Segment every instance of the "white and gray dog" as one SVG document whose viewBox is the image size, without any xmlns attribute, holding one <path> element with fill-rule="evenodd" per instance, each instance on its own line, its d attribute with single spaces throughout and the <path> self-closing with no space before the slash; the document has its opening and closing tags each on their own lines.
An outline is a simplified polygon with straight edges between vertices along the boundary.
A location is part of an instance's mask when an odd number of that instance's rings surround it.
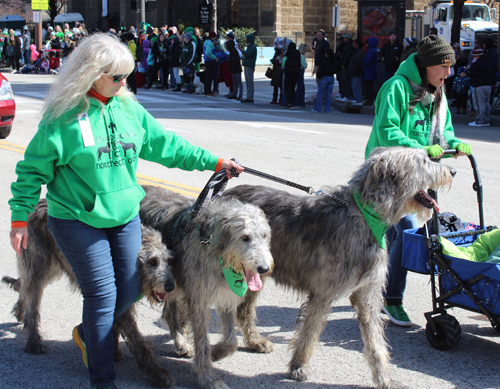
<svg viewBox="0 0 500 389">
<path fill-rule="evenodd" d="M 297 322 L 296 336 L 291 345 L 293 355 L 289 365 L 289 375 L 296 380 L 307 380 L 309 360 L 322 331 L 326 317 L 330 310 L 332 302 L 342 295 L 350 295 L 351 304 L 355 308 L 364 346 L 363 352 L 372 372 L 373 381 L 378 388 L 392 388 L 400 386 L 390 377 L 390 359 L 381 316 L 383 301 L 382 293 L 388 268 L 388 256 L 375 237 L 356 203 L 356 197 L 361 207 L 367 206 L 378 221 L 388 226 L 397 223 L 404 214 L 415 213 L 421 218 L 428 218 L 435 203 L 422 189 L 433 188 L 437 189 L 451 184 L 455 171 L 444 165 L 431 161 L 424 150 L 398 147 L 388 149 L 380 148 L 373 151 L 371 155 L 353 175 L 347 186 L 325 189 L 331 195 L 320 195 L 313 197 L 293 195 L 287 192 L 261 186 L 239 186 L 225 192 L 224 196 L 235 198 L 261 207 L 269 220 L 273 236 L 271 251 L 275 264 L 272 276 L 277 283 L 308 295 L 301 308 Z M 243 304 L 238 307 L 237 320 L 241 327 L 247 346 L 258 352 L 269 352 L 272 346 L 269 341 L 250 329 L 254 329 L 256 292 L 248 292 Z"/>
<path fill-rule="evenodd" d="M 167 322 L 178 353 L 184 356 L 192 356 L 192 349 L 186 337 L 190 323 L 194 344 L 194 368 L 200 388 L 227 388 L 226 384 L 218 378 L 213 368 L 212 360 L 216 361 L 234 353 L 237 348 L 235 320 L 237 306 L 243 302 L 244 283 L 250 290 L 257 291 L 263 286 L 259 277 L 272 271 L 273 262 L 270 250 L 271 229 L 262 210 L 251 204 L 244 204 L 234 199 L 220 199 L 210 205 L 194 219 L 195 224 L 193 230 L 183 237 L 174 250 L 174 258 L 172 262 L 172 270 L 176 284 L 176 289 L 167 299 L 163 312 L 163 317 Z M 140 213 L 142 222 L 162 232 L 164 239 L 168 239 L 172 226 L 180 215 L 194 202 L 179 194 L 157 187 L 145 186 L 146 196 L 141 203 Z M 208 335 L 211 318 L 210 306 L 215 306 L 220 315 L 223 328 L 223 339 L 213 347 L 210 346 Z M 237 286 L 234 293 L 231 286 Z"/>
<path fill-rule="evenodd" d="M 17 259 L 19 278 L 3 277 L 2 281 L 19 293 L 19 298 L 12 311 L 19 322 L 23 322 L 27 340 L 25 351 L 32 354 L 44 354 L 47 350 L 39 331 L 41 297 L 46 286 L 66 275 L 73 291 L 78 291 L 78 283 L 70 265 L 58 247 L 47 227 L 47 204 L 45 198 L 36 205 L 34 212 L 30 214 L 28 221 L 28 246 Z M 142 245 L 138 257 L 138 265 L 143 294 L 151 304 L 164 302 L 168 294 L 174 290 L 175 284 L 169 264 L 171 254 L 163 243 L 160 233 L 148 227 L 141 226 L 142 230 Z M 135 357 L 141 371 L 146 374 L 148 382 L 155 387 L 169 387 L 173 385 L 174 381 L 168 370 L 159 364 L 151 348 L 150 344 L 139 331 L 135 317 L 135 309 L 133 304 L 114 324 L 115 351 L 114 356 L 115 360 L 122 358 L 118 346 L 119 335 L 124 338 L 130 350 Z"/>
</svg>

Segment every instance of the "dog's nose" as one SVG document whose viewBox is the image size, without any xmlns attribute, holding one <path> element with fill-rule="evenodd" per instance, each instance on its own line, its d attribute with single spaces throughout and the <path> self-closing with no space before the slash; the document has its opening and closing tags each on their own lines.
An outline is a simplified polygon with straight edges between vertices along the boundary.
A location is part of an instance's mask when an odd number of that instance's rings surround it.
<svg viewBox="0 0 500 389">
<path fill-rule="evenodd" d="M 261 274 L 265 274 L 269 272 L 270 268 L 267 266 L 259 266 L 257 269 L 258 273 Z"/>
<path fill-rule="evenodd" d="M 450 175 L 451 173 L 452 177 L 456 177 L 455 176 L 457 172 L 457 170 L 453 168 L 450 168 Z"/>
<path fill-rule="evenodd" d="M 167 280 L 164 285 L 165 292 L 168 294 L 168 293 L 172 292 L 175 288 L 175 282 L 171 280 Z"/>
</svg>

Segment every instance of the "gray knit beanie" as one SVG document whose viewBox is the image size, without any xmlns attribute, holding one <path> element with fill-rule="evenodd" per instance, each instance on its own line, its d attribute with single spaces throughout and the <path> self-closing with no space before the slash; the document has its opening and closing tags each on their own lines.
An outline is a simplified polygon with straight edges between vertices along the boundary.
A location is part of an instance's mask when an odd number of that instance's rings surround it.
<svg viewBox="0 0 500 389">
<path fill-rule="evenodd" d="M 418 52 L 417 55 L 417 65 L 420 67 L 427 67 L 444 64 L 449 64 L 454 65 L 456 61 L 454 51 L 450 44 L 446 40 L 435 35 L 430 35 L 423 38 L 417 45 Z"/>
</svg>

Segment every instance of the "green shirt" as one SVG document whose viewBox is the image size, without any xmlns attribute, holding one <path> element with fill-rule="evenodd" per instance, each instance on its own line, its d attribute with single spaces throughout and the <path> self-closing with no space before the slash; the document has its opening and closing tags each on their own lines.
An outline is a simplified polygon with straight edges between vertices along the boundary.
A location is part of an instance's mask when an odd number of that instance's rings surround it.
<svg viewBox="0 0 500 389">
<path fill-rule="evenodd" d="M 11 186 L 13 198 L 8 201 L 12 212 L 11 221 L 27 221 L 28 215 L 38 203 L 42 185 L 47 185 L 48 214 L 53 217 L 80 221 L 97 228 L 107 228 L 125 224 L 136 216 L 145 193 L 136 180 L 138 158 L 156 162 L 168 167 L 176 167 L 185 170 L 215 170 L 218 158 L 207 151 L 193 145 L 172 132 L 168 131 L 137 102 L 123 103 L 119 97 L 112 97 L 106 106 L 91 97 L 88 118 L 91 130 L 90 137 L 94 144 L 85 146 L 77 108 L 49 123 L 42 119 L 37 132 L 27 147 L 23 160 L 17 164 L 16 171 L 18 178 Z"/>
</svg>

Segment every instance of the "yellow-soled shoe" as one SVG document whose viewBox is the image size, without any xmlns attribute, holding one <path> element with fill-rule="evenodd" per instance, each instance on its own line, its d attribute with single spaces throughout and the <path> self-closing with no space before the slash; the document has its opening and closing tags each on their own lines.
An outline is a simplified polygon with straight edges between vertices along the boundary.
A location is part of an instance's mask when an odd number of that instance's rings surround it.
<svg viewBox="0 0 500 389">
<path fill-rule="evenodd" d="M 83 362 L 86 368 L 88 369 L 88 361 L 85 343 L 82 341 L 80 336 L 78 332 L 78 326 L 77 326 L 73 329 L 72 336 L 73 334 L 73 339 L 75 343 L 80 349 L 82 352 Z"/>
</svg>

